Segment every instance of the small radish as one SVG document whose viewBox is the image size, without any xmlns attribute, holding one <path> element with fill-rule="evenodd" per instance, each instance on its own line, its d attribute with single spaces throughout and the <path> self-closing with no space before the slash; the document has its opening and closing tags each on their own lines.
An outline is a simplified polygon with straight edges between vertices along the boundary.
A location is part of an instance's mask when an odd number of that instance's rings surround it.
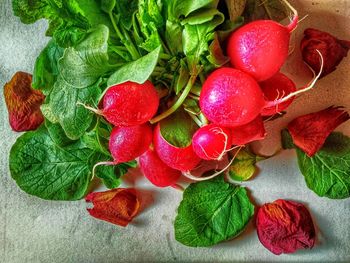
<svg viewBox="0 0 350 263">
<path fill-rule="evenodd" d="M 152 128 L 150 124 L 144 124 L 140 125 L 127 127 L 114 127 L 111 133 L 109 143 L 109 149 L 111 153 L 115 163 L 120 163 L 127 162 L 133 160 L 141 155 L 146 152 L 150 145 L 152 141 Z"/>
<path fill-rule="evenodd" d="M 159 104 L 159 98 L 156 89 L 150 81 L 140 84 L 128 81 L 124 83 L 109 87 L 103 98 L 103 109 L 101 110 L 92 108 L 79 103 L 78 104 L 82 105 L 86 108 L 106 118 L 108 122 L 116 126 L 132 126 L 142 124 L 150 120 L 157 111 Z"/>
<path fill-rule="evenodd" d="M 139 163 L 141 170 L 144 175 L 150 182 L 156 186 L 161 187 L 166 187 L 175 184 L 181 175 L 180 171 L 169 167 L 159 158 L 155 150 L 150 149 L 139 157 Z"/>
<path fill-rule="evenodd" d="M 203 85 L 200 95 L 200 107 L 204 115 L 212 122 L 219 125 L 230 127 L 241 126 L 250 122 L 259 115 L 264 105 L 264 99 L 263 94 L 257 82 L 248 74 L 236 69 L 225 67 L 216 70 L 209 75 Z"/>
<path fill-rule="evenodd" d="M 267 101 L 272 101 L 278 99 L 296 91 L 296 86 L 292 80 L 282 73 L 279 72 L 269 79 L 259 83 L 260 86 L 263 92 L 264 96 Z M 293 101 L 295 97 L 290 99 L 273 107 L 268 107 L 262 110 L 261 115 L 264 116 L 270 116 L 278 113 L 286 109 Z"/>
<path fill-rule="evenodd" d="M 259 114 L 259 116 L 249 123 L 242 126 L 231 128 L 232 138 L 232 144 L 237 145 L 244 145 L 253 141 L 260 140 L 264 139 L 266 134 L 263 121 L 261 116 Z"/>
<path fill-rule="evenodd" d="M 316 76 L 315 71 L 313 80 L 304 87 L 298 90 L 280 98 L 266 101 L 259 85 L 251 76 L 237 69 L 225 67 L 217 69 L 210 74 L 205 81 L 201 90 L 199 102 L 202 113 L 213 123 L 226 127 L 235 127 L 244 125 L 252 121 L 266 109 L 275 108 L 279 105 L 288 101 L 297 95 L 312 89 L 322 72 L 323 66 L 323 58 L 321 52 L 317 51 L 320 57 L 320 71 Z"/>
<path fill-rule="evenodd" d="M 232 144 L 231 131 L 227 128 L 221 127 L 215 124 L 210 124 L 205 126 L 204 126 L 197 130 L 193 137 L 192 142 L 193 149 L 196 154 L 202 159 L 207 160 L 221 160 Z"/>
<path fill-rule="evenodd" d="M 153 141 L 155 149 L 159 157 L 165 164 L 174 169 L 182 171 L 188 171 L 194 169 L 199 163 L 201 159 L 197 156 L 193 150 L 192 143 L 185 147 L 178 147 L 171 144 L 165 140 L 161 133 L 160 128 L 159 122 L 155 128 Z"/>
<path fill-rule="evenodd" d="M 138 157 L 147 151 L 152 142 L 152 137 L 153 137 L 151 124 L 146 123 L 141 125 L 126 127 L 114 127 L 112 130 L 109 141 L 109 150 L 114 160 L 112 161 L 107 161 L 96 163 L 93 168 L 93 176 L 95 175 L 95 171 L 97 166 L 104 165 L 116 165 L 122 163 L 131 161 Z"/>
<path fill-rule="evenodd" d="M 241 27 L 237 30 L 233 32 L 229 38 L 227 49 L 227 53 L 230 58 L 231 63 L 234 67 L 243 71 L 251 75 L 258 81 L 263 81 L 271 77 L 278 72 L 288 56 L 290 37 L 291 32 L 295 29 L 298 23 L 298 16 L 296 10 L 286 3 L 294 13 L 293 19 L 288 26 L 284 26 L 272 20 L 259 20 L 251 22 Z"/>
</svg>

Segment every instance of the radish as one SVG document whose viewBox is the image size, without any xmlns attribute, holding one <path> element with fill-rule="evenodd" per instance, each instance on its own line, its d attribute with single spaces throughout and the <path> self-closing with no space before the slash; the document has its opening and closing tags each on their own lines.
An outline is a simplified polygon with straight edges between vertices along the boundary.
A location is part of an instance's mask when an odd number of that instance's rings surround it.
<svg viewBox="0 0 350 263">
<path fill-rule="evenodd" d="M 261 116 L 259 114 L 259 116 L 249 123 L 242 126 L 231 128 L 232 138 L 232 144 L 237 145 L 244 145 L 250 142 L 258 140 L 264 139 L 266 134 L 263 121 Z"/>
<path fill-rule="evenodd" d="M 259 83 L 260 86 L 263 92 L 264 96 L 266 100 L 271 101 L 275 100 L 296 91 L 296 86 L 292 80 L 282 73 L 279 72 L 269 79 Z M 263 109 L 261 113 L 262 116 L 270 116 L 278 113 L 286 109 L 293 101 L 295 97 L 292 98 L 284 102 L 279 104 L 274 107 L 268 107 Z"/>
<path fill-rule="evenodd" d="M 230 58 L 231 63 L 234 67 L 243 71 L 251 75 L 258 81 L 263 81 L 271 77 L 278 72 L 288 56 L 290 37 L 291 32 L 295 29 L 298 23 L 298 18 L 297 11 L 284 0 L 290 9 L 294 12 L 294 16 L 291 22 L 288 26 L 284 26 L 272 20 L 259 20 L 251 22 L 241 27 L 237 30 L 233 32 L 229 38 L 227 48 L 227 53 Z"/>
<path fill-rule="evenodd" d="M 93 178 L 94 176 L 96 167 L 102 165 L 116 165 L 122 163 L 131 161 L 138 157 L 147 151 L 152 142 L 152 128 L 150 124 L 146 123 L 141 125 L 126 127 L 114 127 L 112 130 L 109 141 L 109 150 L 114 160 L 112 161 L 107 161 L 96 163 L 93 168 Z"/>
<path fill-rule="evenodd" d="M 150 149 L 139 157 L 139 163 L 141 170 L 144 175 L 150 182 L 156 186 L 161 187 L 166 187 L 175 184 L 181 175 L 180 171 L 169 167 L 159 158 L 155 150 Z"/>
<path fill-rule="evenodd" d="M 250 122 L 260 114 L 265 102 L 264 99 L 263 94 L 257 82 L 248 74 L 236 69 L 224 67 L 214 71 L 208 76 L 203 85 L 200 95 L 200 108 L 204 115 L 213 123 L 227 127 L 241 126 Z"/>
<path fill-rule="evenodd" d="M 127 162 L 133 160 L 141 155 L 146 152 L 150 145 L 152 141 L 152 128 L 150 124 L 142 124 L 142 125 L 126 127 L 114 127 L 111 133 L 109 143 L 109 149 L 111 153 L 115 163 L 120 163 Z"/>
<path fill-rule="evenodd" d="M 112 86 L 108 88 L 103 98 L 103 109 L 101 110 L 92 108 L 81 103 L 77 103 L 101 116 L 105 117 L 107 121 L 116 126 L 132 126 L 142 124 L 150 120 L 157 111 L 159 104 L 159 98 L 156 89 L 150 81 L 140 84 L 128 81 L 124 83 Z"/>
<path fill-rule="evenodd" d="M 314 71 L 310 68 L 314 74 L 313 80 L 306 86 L 281 98 L 273 100 L 266 101 L 259 85 L 251 76 L 237 69 L 225 67 L 217 69 L 211 73 L 205 81 L 201 90 L 199 102 L 202 113 L 213 123 L 226 127 L 235 127 L 244 125 L 252 121 L 267 108 L 275 108 L 279 105 L 288 101 L 297 95 L 312 89 L 322 72 L 323 66 L 323 58 L 321 52 L 317 51 L 320 57 L 320 72 L 316 75 Z"/>
<path fill-rule="evenodd" d="M 197 156 L 193 150 L 192 143 L 191 143 L 185 147 L 178 147 L 171 144 L 167 142 L 164 138 L 161 133 L 160 126 L 159 122 L 155 128 L 153 141 L 155 149 L 159 157 L 165 164 L 174 169 L 182 171 L 188 171 L 194 169 L 199 163 L 201 159 Z"/>
<path fill-rule="evenodd" d="M 207 160 L 221 160 L 232 144 L 231 131 L 227 128 L 221 127 L 215 124 L 210 124 L 204 126 L 197 130 L 193 137 L 192 142 L 193 149 L 196 154 L 202 159 Z"/>
</svg>

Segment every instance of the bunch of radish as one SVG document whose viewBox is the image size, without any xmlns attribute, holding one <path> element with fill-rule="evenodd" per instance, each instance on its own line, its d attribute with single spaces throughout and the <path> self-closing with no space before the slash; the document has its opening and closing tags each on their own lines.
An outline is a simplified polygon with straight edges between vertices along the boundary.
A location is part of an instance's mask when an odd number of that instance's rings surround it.
<svg viewBox="0 0 350 263">
<path fill-rule="evenodd" d="M 149 121 L 158 111 L 159 99 L 156 89 L 150 81 L 140 84 L 128 82 L 110 87 L 103 98 L 103 109 L 98 110 L 87 107 L 103 117 L 115 126 L 110 134 L 109 149 L 114 159 L 110 162 L 97 163 L 94 168 L 102 164 L 113 165 L 139 158 L 139 163 L 142 173 L 155 185 L 160 187 L 173 186 L 182 174 L 194 180 L 203 180 L 215 177 L 218 173 L 205 177 L 195 177 L 191 175 L 190 171 L 196 168 L 202 160 L 209 160 L 220 161 L 230 151 L 253 141 L 263 139 L 265 135 L 263 117 L 275 115 L 288 107 L 296 95 L 312 88 L 322 71 L 323 60 L 320 54 L 321 71 L 307 86 L 297 90 L 295 84 L 285 75 L 279 71 L 288 56 L 290 37 L 291 33 L 296 27 L 299 20 L 296 11 L 293 18 L 288 27 L 271 20 L 260 20 L 248 23 L 232 33 L 228 40 L 227 51 L 232 66 L 215 69 L 207 78 L 202 87 L 199 99 L 200 110 L 210 123 L 198 128 L 192 138 L 192 142 L 184 147 L 178 147 L 171 144 L 164 138 L 161 132 L 161 122 L 152 127 Z M 233 159 L 224 169 L 228 168 Z"/>
</svg>

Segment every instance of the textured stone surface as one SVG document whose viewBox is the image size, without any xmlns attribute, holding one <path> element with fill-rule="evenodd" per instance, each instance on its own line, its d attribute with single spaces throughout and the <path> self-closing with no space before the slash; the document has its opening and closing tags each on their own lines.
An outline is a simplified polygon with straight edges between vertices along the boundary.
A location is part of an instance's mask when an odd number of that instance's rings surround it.
<svg viewBox="0 0 350 263">
<path fill-rule="evenodd" d="M 235 240 L 210 248 L 186 248 L 174 240 L 172 223 L 176 214 L 176 208 L 181 199 L 181 193 L 172 189 L 159 190 L 152 187 L 140 177 L 135 175 L 129 176 L 127 184 L 134 184 L 142 190 L 146 199 L 154 201 L 136 218 L 134 223 L 126 228 L 122 228 L 94 219 L 87 214 L 85 202 L 52 202 L 41 200 L 26 194 L 19 189 L 11 178 L 8 169 L 8 153 L 18 134 L 11 131 L 8 122 L 3 96 L 0 95 L 0 160 L 1 164 L 0 177 L 0 262 L 12 263 L 33 262 L 76 262 L 169 261 L 223 261 L 236 262 L 266 261 L 335 262 L 350 262 L 350 200 L 331 200 L 318 197 L 306 187 L 303 177 L 298 171 L 294 152 L 286 151 L 274 158 L 260 163 L 261 173 L 252 180 L 242 185 L 248 187 L 257 204 L 262 204 L 280 198 L 285 198 L 301 202 L 308 206 L 318 230 L 317 246 L 312 250 L 300 251 L 292 255 L 275 256 L 265 249 L 259 242 L 252 222 L 243 234 Z M 42 21 L 32 25 L 23 25 L 12 13 L 9 0 L 0 0 L 0 88 L 17 70 L 32 72 L 35 58 L 48 40 L 44 35 L 46 24 Z M 279 148 L 279 129 L 295 117 L 302 114 L 322 109 L 331 105 L 343 105 L 350 111 L 350 56 L 342 62 L 337 71 L 318 82 L 315 89 L 299 98 L 290 108 L 286 117 L 268 124 L 269 135 L 264 144 L 255 145 L 257 149 L 266 153 L 273 152 Z M 333 33 L 340 38 L 350 39 L 350 1 L 312 0 L 292 1 L 300 11 L 301 16 L 309 14 L 308 18 L 302 21 L 296 33 L 296 43 L 299 43 L 303 29 L 310 26 Z M 297 44 L 295 51 L 288 61 L 284 70 L 295 79 L 299 86 L 308 81 L 311 76 L 306 67 L 302 64 Z M 350 122 L 339 128 L 350 136 Z"/>
</svg>

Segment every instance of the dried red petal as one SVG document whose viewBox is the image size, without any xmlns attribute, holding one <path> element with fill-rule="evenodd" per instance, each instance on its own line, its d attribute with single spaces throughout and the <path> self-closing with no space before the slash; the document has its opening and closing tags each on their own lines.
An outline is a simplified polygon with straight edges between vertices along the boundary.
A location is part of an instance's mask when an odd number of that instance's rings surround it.
<svg viewBox="0 0 350 263">
<path fill-rule="evenodd" d="M 292 253 L 299 249 L 312 248 L 315 242 L 315 228 L 310 213 L 304 205 L 296 202 L 288 201 L 279 199 L 271 203 L 264 204 L 258 211 L 256 222 L 258 238 L 263 245 L 274 254 L 279 255 L 283 253 Z"/>
<path fill-rule="evenodd" d="M 343 107 L 332 107 L 334 106 L 328 108 L 321 111 L 301 116 L 295 119 L 288 124 L 288 129 L 293 139 L 293 143 L 301 149 L 310 157 L 314 155 L 323 145 L 326 139 L 333 130 L 338 126 L 344 122 L 350 119 L 349 114 L 345 111 L 341 109 Z"/>
<path fill-rule="evenodd" d="M 140 203 L 137 197 L 135 189 L 119 188 L 101 192 L 94 192 L 87 195 L 85 199 L 88 202 L 93 202 L 94 207 L 90 209 L 87 209 L 90 215 L 98 219 L 104 220 L 117 225 L 123 226 L 127 226 L 137 214 L 140 207 Z"/>
<path fill-rule="evenodd" d="M 40 91 L 32 89 L 31 85 L 32 81 L 32 77 L 30 74 L 23 72 L 17 72 L 12 78 L 9 83 L 5 83 L 4 90 L 5 101 L 8 109 L 9 115 L 9 121 L 10 125 L 14 131 L 23 131 L 34 130 L 39 127 L 44 120 L 44 118 L 40 110 L 40 107 L 46 97 Z"/>
<path fill-rule="evenodd" d="M 328 33 L 311 28 L 309 28 L 304 31 L 304 37 L 301 42 L 301 50 L 304 61 L 316 72 L 319 72 L 320 68 L 320 64 L 319 55 L 316 51 L 316 49 L 320 51 L 322 55 L 324 60 L 324 64 L 323 71 L 321 77 L 325 76 L 334 71 L 343 58 L 347 56 L 347 53 L 350 48 L 350 41 L 340 40 Z"/>
<path fill-rule="evenodd" d="M 265 130 L 263 121 L 261 116 L 259 114 L 254 120 L 249 123 L 242 126 L 235 127 L 231 128 L 232 136 L 232 144 L 237 145 L 244 145 L 250 142 L 264 139 L 266 135 L 266 131 Z"/>
</svg>

